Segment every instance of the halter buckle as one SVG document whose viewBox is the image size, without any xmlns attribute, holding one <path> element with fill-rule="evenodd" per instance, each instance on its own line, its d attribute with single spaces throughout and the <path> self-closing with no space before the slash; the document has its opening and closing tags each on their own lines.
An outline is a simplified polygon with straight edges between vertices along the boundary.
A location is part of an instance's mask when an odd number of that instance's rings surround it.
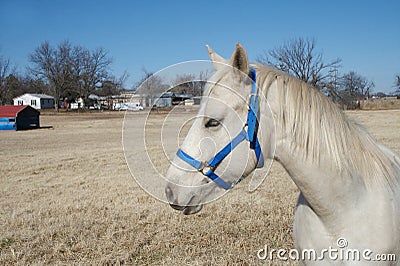
<svg viewBox="0 0 400 266">
<path fill-rule="evenodd" d="M 214 171 L 215 167 L 211 167 L 207 162 L 203 162 L 201 166 L 201 167 L 197 170 L 205 176 L 207 176 L 207 172 L 212 171 Z"/>
</svg>

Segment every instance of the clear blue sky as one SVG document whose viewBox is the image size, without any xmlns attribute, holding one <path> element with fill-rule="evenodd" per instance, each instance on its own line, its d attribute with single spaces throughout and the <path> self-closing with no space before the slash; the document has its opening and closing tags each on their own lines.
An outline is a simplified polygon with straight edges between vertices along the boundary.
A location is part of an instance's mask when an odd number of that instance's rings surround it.
<svg viewBox="0 0 400 266">
<path fill-rule="evenodd" d="M 326 62 L 338 57 L 342 59 L 341 73 L 353 70 L 376 83 L 375 91 L 389 92 L 394 90 L 393 86 L 396 74 L 400 74 L 400 0 L 367 1 L 344 0 L 328 1 L 278 1 L 181 1 L 133 1 L 35 0 L 0 0 L 0 54 L 12 60 L 22 74 L 29 63 L 28 55 L 46 39 L 54 46 L 67 39 L 74 45 L 81 45 L 90 49 L 101 47 L 105 48 L 113 59 L 112 69 L 117 76 L 128 70 L 130 77 L 126 85 L 129 89 L 142 75 L 141 71 L 143 67 L 150 71 L 157 71 L 172 64 L 193 59 L 208 59 L 204 44 L 209 44 L 217 52 L 228 58 L 233 51 L 236 42 L 240 42 L 245 46 L 252 61 L 262 52 L 278 46 L 295 37 L 307 37 L 316 39 L 318 50 L 322 51 Z"/>
</svg>

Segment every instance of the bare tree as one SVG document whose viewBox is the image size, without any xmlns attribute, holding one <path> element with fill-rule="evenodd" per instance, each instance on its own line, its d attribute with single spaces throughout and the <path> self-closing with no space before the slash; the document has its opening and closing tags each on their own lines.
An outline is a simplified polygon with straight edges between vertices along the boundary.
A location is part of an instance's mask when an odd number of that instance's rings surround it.
<svg viewBox="0 0 400 266">
<path fill-rule="evenodd" d="M 109 74 L 108 69 L 111 63 L 112 63 L 112 59 L 108 57 L 107 52 L 103 48 L 99 48 L 93 51 L 90 51 L 80 46 L 74 46 L 71 59 L 74 83 L 79 95 L 86 101 L 91 93 L 95 92 L 96 86 L 107 80 L 111 78 Z"/>
<path fill-rule="evenodd" d="M 2 105 L 8 102 L 9 100 L 9 95 L 10 93 L 8 88 L 7 87 L 6 81 L 7 77 L 11 74 L 11 64 L 10 59 L 3 58 L 0 54 L 0 105 Z"/>
<path fill-rule="evenodd" d="M 31 92 L 29 93 L 51 94 L 51 91 L 48 85 L 42 80 L 44 79 L 38 79 L 40 78 L 35 79 L 29 76 L 26 76 L 22 77 L 18 77 L 19 83 L 19 87 L 16 96 L 20 95 L 24 93 Z"/>
<path fill-rule="evenodd" d="M 400 75 L 397 75 L 395 79 L 395 89 L 396 87 L 395 92 L 399 97 L 400 95 Z"/>
<path fill-rule="evenodd" d="M 3 86 L 6 78 L 10 73 L 11 67 L 10 59 L 8 59 L 2 58 L 4 57 L 0 55 L 0 85 Z"/>
<path fill-rule="evenodd" d="M 9 104 L 13 105 L 13 98 L 28 92 L 37 93 L 48 93 L 46 85 L 41 82 L 41 80 L 36 80 L 28 76 L 22 76 L 18 74 L 15 66 L 11 62 L 11 60 L 0 55 L 0 105 Z"/>
<path fill-rule="evenodd" d="M 187 74 L 177 75 L 175 79 L 173 81 L 171 85 L 175 86 L 174 87 L 174 91 L 182 93 L 186 93 L 190 94 L 194 96 L 201 96 L 203 93 L 205 86 L 210 75 L 211 74 L 207 71 L 202 71 L 198 74 L 197 78 L 194 74 Z"/>
<path fill-rule="evenodd" d="M 148 94 L 155 93 L 161 93 L 162 89 L 166 88 L 166 86 L 163 82 L 163 80 L 152 72 L 148 71 L 144 68 L 142 70 L 143 74 L 141 79 L 137 83 L 135 86 L 136 90 L 140 90 L 140 93 Z"/>
<path fill-rule="evenodd" d="M 272 65 L 283 71 L 287 72 L 300 79 L 319 88 L 326 87 L 326 84 L 329 83 L 329 69 L 338 67 L 342 59 L 336 59 L 326 64 L 323 59 L 322 53 L 316 51 L 315 39 L 308 39 L 298 38 L 290 41 L 279 47 L 266 52 L 258 57 L 257 62 L 268 65 Z"/>
<path fill-rule="evenodd" d="M 71 59 L 71 53 L 72 49 L 71 44 L 67 41 L 63 42 L 55 49 L 50 46 L 49 42 L 45 41 L 31 54 L 29 58 L 31 63 L 33 63 L 33 67 L 28 69 L 33 75 L 46 80 L 50 86 L 51 92 L 55 99 L 55 108 L 58 112 L 59 99 L 66 88 L 71 85 L 72 80 Z"/>
<path fill-rule="evenodd" d="M 146 96 L 147 100 L 146 106 L 150 106 L 155 105 L 158 99 L 166 92 L 167 92 L 170 87 L 160 76 L 148 71 L 144 68 L 142 69 L 143 75 L 139 82 L 137 83 L 136 88 L 136 92 L 137 92 Z"/>
<path fill-rule="evenodd" d="M 109 75 L 108 69 L 112 61 L 108 56 L 106 51 L 101 48 L 91 51 L 80 46 L 72 46 L 68 41 L 64 41 L 56 48 L 51 47 L 49 42 L 43 42 L 30 56 L 30 60 L 33 65 L 29 70 L 35 76 L 46 80 L 50 86 L 51 92 L 55 99 L 55 107 L 58 111 L 59 98 L 67 94 L 71 94 L 81 96 L 86 102 L 89 95 L 96 90 L 96 86 L 107 79 Z"/>
<path fill-rule="evenodd" d="M 110 76 L 108 80 L 102 81 L 100 86 L 97 88 L 96 93 L 101 96 L 105 96 L 116 95 L 120 93 L 124 88 L 124 84 L 129 76 L 129 75 L 126 70 L 120 77 Z"/>
<path fill-rule="evenodd" d="M 83 62 L 82 67 L 82 72 L 80 76 L 80 83 L 82 84 L 83 92 L 83 96 L 86 101 L 89 95 L 89 94 L 95 91 L 96 85 L 107 79 L 109 75 L 108 73 L 108 69 L 112 62 L 112 59 L 108 57 L 107 53 L 103 48 L 99 48 L 91 52 L 87 50 L 83 50 L 82 57 Z"/>
<path fill-rule="evenodd" d="M 81 81 L 81 77 L 83 76 L 84 70 L 83 68 L 84 64 L 84 58 L 86 53 L 87 55 L 87 50 L 81 46 L 75 46 L 72 51 L 71 58 L 71 68 L 73 79 L 73 86 L 71 86 L 71 91 L 67 94 L 79 96 L 84 94 L 83 93 L 83 85 Z"/>
<path fill-rule="evenodd" d="M 195 77 L 193 74 L 180 74 L 182 75 L 177 75 L 173 81 L 172 80 L 171 88 L 173 85 L 173 87 L 172 91 L 178 93 L 185 93 L 192 94 L 192 95 L 196 94 Z"/>
<path fill-rule="evenodd" d="M 116 84 L 116 88 L 120 90 L 122 90 L 124 87 L 124 85 L 129 77 L 130 76 L 127 70 L 126 69 L 120 77 L 113 77 L 114 83 Z"/>
<path fill-rule="evenodd" d="M 207 80 L 208 80 L 211 74 L 208 70 L 204 70 L 206 71 L 202 71 L 199 73 L 198 82 L 197 81 L 196 85 L 198 88 L 197 90 L 200 94 L 197 96 L 202 96 L 204 92 L 206 84 L 207 84 Z"/>
<path fill-rule="evenodd" d="M 373 82 L 351 70 L 350 72 L 341 76 L 339 82 L 340 90 L 340 94 L 343 102 L 349 107 L 357 107 L 359 101 L 369 96 L 374 86 L 375 86 Z"/>
<path fill-rule="evenodd" d="M 357 95 L 361 97 L 365 97 L 366 96 L 370 93 L 372 88 L 374 87 L 374 83 L 372 81 L 368 81 L 367 78 L 364 77 L 360 75 L 353 71 L 348 72 L 350 73 L 345 74 L 340 78 L 341 82 L 340 82 L 342 89 L 342 90 L 350 92 L 353 95 Z"/>
</svg>

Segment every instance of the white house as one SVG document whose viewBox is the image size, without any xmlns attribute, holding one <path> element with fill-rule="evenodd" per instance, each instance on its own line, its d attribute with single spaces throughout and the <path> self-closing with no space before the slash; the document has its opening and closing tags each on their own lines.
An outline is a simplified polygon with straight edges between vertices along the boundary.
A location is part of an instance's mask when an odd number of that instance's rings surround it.
<svg viewBox="0 0 400 266">
<path fill-rule="evenodd" d="M 54 108 L 54 97 L 48 95 L 42 94 L 37 94 L 27 93 L 13 99 L 14 105 L 28 105 L 36 109 L 47 109 Z"/>
</svg>

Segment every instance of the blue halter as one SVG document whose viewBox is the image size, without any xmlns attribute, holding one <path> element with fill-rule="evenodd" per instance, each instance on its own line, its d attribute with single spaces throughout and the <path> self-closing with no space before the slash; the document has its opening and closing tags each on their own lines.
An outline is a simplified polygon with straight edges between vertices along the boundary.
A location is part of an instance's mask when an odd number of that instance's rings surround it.
<svg viewBox="0 0 400 266">
<path fill-rule="evenodd" d="M 218 166 L 242 141 L 247 140 L 250 144 L 250 149 L 253 149 L 255 153 L 257 161 L 257 168 L 263 167 L 264 161 L 260 145 L 257 136 L 258 128 L 259 106 L 259 98 L 256 86 L 256 72 L 252 67 L 249 74 L 252 80 L 252 88 L 250 96 L 250 101 L 248 114 L 246 124 L 237 136 L 213 157 L 207 161 L 202 162 L 195 159 L 181 149 L 176 152 L 177 156 L 190 165 L 209 178 L 222 188 L 228 190 L 241 180 L 240 178 L 236 183 L 232 184 L 227 183 L 214 172 Z"/>
</svg>

